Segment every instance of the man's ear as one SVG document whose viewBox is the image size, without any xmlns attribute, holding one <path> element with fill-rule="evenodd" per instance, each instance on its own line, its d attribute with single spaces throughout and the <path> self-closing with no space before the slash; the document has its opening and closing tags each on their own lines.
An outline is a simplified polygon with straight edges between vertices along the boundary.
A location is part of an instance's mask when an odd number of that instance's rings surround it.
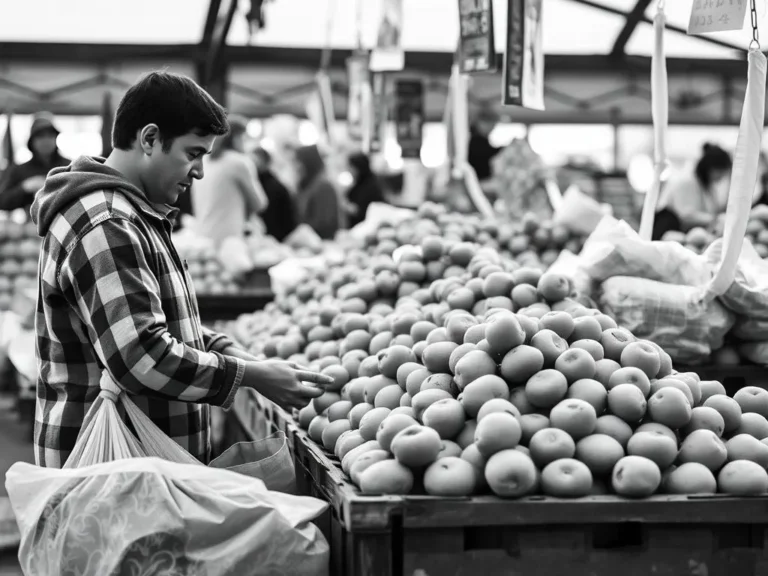
<svg viewBox="0 0 768 576">
<path fill-rule="evenodd" d="M 140 131 L 138 137 L 139 145 L 143 152 L 148 155 L 151 155 L 156 144 L 160 144 L 160 132 L 158 126 L 155 124 L 148 124 Z"/>
</svg>

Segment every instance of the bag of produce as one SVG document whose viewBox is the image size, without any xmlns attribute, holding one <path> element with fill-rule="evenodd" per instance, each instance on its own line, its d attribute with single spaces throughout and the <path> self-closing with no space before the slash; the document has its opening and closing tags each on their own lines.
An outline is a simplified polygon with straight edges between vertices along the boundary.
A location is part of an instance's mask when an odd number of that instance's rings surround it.
<svg viewBox="0 0 768 576">
<path fill-rule="evenodd" d="M 744 316 L 738 316 L 731 331 L 731 335 L 737 339 L 745 342 L 768 341 L 768 320 L 759 318 L 752 318 Z"/>
<path fill-rule="evenodd" d="M 696 364 L 705 361 L 712 351 L 722 347 L 724 337 L 733 325 L 734 315 L 716 300 L 704 300 L 700 298 L 701 288 L 666 283 L 636 277 L 616 276 L 603 282 L 600 298 L 600 309 L 614 317 L 620 326 L 629 330 L 637 337 L 649 340 L 659 345 L 677 362 L 685 364 Z"/>
<path fill-rule="evenodd" d="M 713 266 L 707 260 L 676 242 L 652 241 L 643 240 L 626 222 L 606 216 L 600 222 L 593 233 L 588 238 L 580 255 L 585 270 L 595 281 L 602 281 L 615 276 L 628 276 L 688 286 L 704 286 L 712 276 Z"/>
<path fill-rule="evenodd" d="M 124 574 L 174 574 L 220 576 L 288 574 L 310 576 L 328 574 L 329 550 L 326 540 L 312 521 L 329 506 L 320 500 L 270 491 L 262 480 L 226 470 L 204 466 L 159 430 L 105 373 L 102 377 L 102 393 L 90 408 L 73 452 L 62 469 L 44 468 L 16 462 L 6 474 L 6 486 L 21 535 L 19 558 L 24 574 L 77 574 L 81 576 L 100 576 Z M 118 414 L 116 402 L 120 402 L 137 435 L 133 434 Z"/>
</svg>

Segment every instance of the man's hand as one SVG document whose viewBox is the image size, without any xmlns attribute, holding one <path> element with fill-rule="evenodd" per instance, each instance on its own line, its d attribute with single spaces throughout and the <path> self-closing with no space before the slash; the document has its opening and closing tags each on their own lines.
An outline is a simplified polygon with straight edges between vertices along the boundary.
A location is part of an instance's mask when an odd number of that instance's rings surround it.
<svg viewBox="0 0 768 576">
<path fill-rule="evenodd" d="M 334 382 L 331 377 L 321 374 L 298 369 L 287 362 L 275 361 L 263 361 L 261 362 L 247 362 L 242 385 L 252 388 L 285 410 L 300 409 L 306 406 L 311 399 L 322 396 L 324 389 L 320 386 Z M 321 385 L 317 386 L 308 385 L 303 382 Z"/>
<path fill-rule="evenodd" d="M 32 194 L 36 193 L 40 189 L 42 188 L 45 182 L 45 176 L 33 176 L 26 179 L 22 182 L 22 187 L 25 192 Z"/>
</svg>

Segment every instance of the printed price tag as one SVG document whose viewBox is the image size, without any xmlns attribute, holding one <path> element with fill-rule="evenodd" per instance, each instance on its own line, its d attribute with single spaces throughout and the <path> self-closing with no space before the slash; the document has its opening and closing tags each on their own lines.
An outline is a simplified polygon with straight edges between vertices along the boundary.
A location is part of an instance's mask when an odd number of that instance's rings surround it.
<svg viewBox="0 0 768 576">
<path fill-rule="evenodd" d="M 743 30 L 748 0 L 693 0 L 691 14 L 688 27 L 688 35 L 703 34 L 725 31 Z"/>
</svg>

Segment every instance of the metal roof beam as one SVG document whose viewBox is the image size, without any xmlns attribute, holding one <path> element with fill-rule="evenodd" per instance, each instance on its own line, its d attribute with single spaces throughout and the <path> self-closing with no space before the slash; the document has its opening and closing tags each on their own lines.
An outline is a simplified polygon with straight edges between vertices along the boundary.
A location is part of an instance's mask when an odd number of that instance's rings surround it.
<svg viewBox="0 0 768 576">
<path fill-rule="evenodd" d="M 625 24 L 619 33 L 615 41 L 610 54 L 615 57 L 623 55 L 628 42 L 638 25 L 645 16 L 645 12 L 652 0 L 638 0 L 631 12 L 627 15 Z"/>
<path fill-rule="evenodd" d="M 204 84 L 207 85 L 214 79 L 216 72 L 216 68 L 221 64 L 220 57 L 223 49 L 226 45 L 227 39 L 236 10 L 237 10 L 238 0 L 224 0 L 220 4 L 219 9 L 212 32 L 209 44 L 204 47 L 205 53 Z"/>
<path fill-rule="evenodd" d="M 207 14 L 202 36 L 201 43 L 204 47 L 210 46 L 212 40 L 214 28 L 220 8 L 221 0 L 210 0 Z"/>
<path fill-rule="evenodd" d="M 601 10 L 609 13 L 627 18 L 630 14 L 625 11 L 608 6 L 592 0 L 572 0 L 573 2 Z M 735 45 L 706 36 L 700 35 L 692 35 L 697 39 L 711 44 L 741 52 L 743 52 L 746 59 L 746 50 Z M 679 34 L 688 35 L 685 28 L 666 23 L 665 29 Z M 653 20 L 643 14 L 637 23 L 642 22 L 652 24 Z"/>
</svg>

